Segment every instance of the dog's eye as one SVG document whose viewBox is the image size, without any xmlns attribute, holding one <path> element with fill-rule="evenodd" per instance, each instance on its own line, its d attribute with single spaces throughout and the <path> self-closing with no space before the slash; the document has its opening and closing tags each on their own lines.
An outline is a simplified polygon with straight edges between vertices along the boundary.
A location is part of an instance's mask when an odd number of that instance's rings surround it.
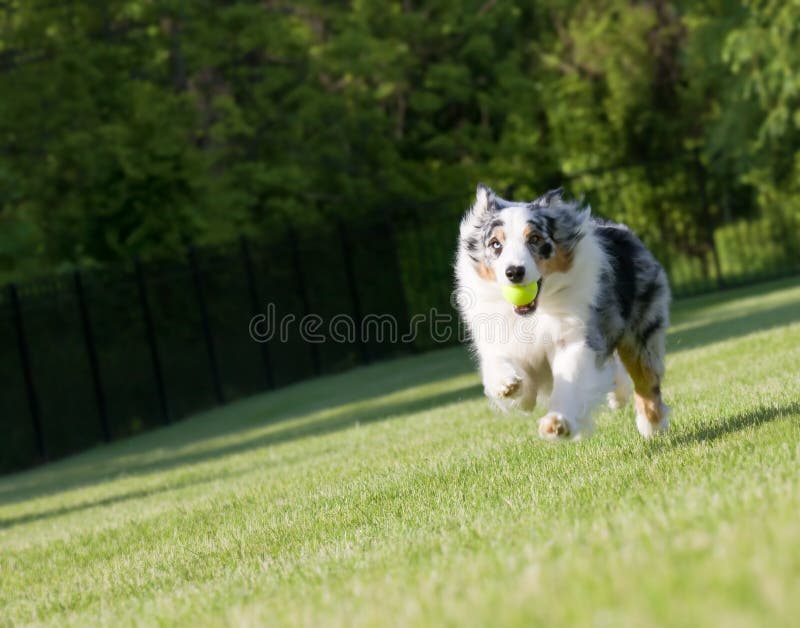
<svg viewBox="0 0 800 628">
<path fill-rule="evenodd" d="M 530 244 L 537 245 L 541 244 L 543 240 L 543 238 L 539 235 L 534 233 L 530 235 L 528 240 Z"/>
<path fill-rule="evenodd" d="M 489 243 L 489 248 L 497 252 L 499 252 L 502 248 L 502 244 L 496 239 L 492 239 Z"/>
</svg>

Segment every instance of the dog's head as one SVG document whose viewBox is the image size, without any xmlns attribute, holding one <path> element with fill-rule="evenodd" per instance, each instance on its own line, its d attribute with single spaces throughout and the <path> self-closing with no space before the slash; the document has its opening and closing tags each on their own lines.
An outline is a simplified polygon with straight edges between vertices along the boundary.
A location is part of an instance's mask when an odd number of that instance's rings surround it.
<svg viewBox="0 0 800 628">
<path fill-rule="evenodd" d="M 562 200 L 562 189 L 553 190 L 532 202 L 508 201 L 500 198 L 487 186 L 478 184 L 475 203 L 462 220 L 460 231 L 460 247 L 482 279 L 500 285 L 528 285 L 538 281 L 539 291 L 536 298 L 528 304 L 513 307 L 521 315 L 532 313 L 537 307 L 543 282 L 554 273 L 567 273 L 572 266 L 574 250 L 585 233 L 589 210 L 576 203 Z"/>
</svg>

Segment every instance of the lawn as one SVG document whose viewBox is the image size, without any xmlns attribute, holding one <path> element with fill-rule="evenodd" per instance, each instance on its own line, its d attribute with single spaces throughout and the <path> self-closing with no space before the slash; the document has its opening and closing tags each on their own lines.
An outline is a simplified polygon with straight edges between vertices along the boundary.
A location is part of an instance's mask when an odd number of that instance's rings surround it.
<svg viewBox="0 0 800 628">
<path fill-rule="evenodd" d="M 447 349 L 323 378 L 227 406 L 174 425 L 21 474 L 0 478 L 0 624 L 374 625 L 681 625 L 713 626 L 788 625 L 800 617 L 800 283 L 795 279 L 683 301 L 675 305 L 664 393 L 673 410 L 671 434 L 648 442 L 638 437 L 630 406 L 621 412 L 601 411 L 595 437 L 578 443 L 551 444 L 537 440 L 532 416 L 496 416 L 488 408 L 465 350 Z"/>
</svg>

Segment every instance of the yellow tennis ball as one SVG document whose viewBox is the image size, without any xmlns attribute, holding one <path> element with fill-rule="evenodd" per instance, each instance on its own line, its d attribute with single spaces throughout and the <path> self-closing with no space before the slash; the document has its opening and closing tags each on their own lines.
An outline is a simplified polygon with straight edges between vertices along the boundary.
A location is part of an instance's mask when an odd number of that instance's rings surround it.
<svg viewBox="0 0 800 628">
<path fill-rule="evenodd" d="M 501 289 L 503 297 L 514 306 L 523 306 L 532 302 L 536 297 L 538 293 L 538 283 L 534 282 L 525 286 L 511 285 L 502 285 Z"/>
</svg>

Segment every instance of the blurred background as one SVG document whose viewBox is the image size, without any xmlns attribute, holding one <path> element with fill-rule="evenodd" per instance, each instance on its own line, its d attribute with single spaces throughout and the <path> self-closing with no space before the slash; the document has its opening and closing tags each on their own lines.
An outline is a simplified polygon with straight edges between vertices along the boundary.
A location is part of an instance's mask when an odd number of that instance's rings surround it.
<svg viewBox="0 0 800 628">
<path fill-rule="evenodd" d="M 590 202 L 597 214 L 628 223 L 667 266 L 677 297 L 797 272 L 800 254 L 800 2 L 710 0 L 693 2 L 449 0 L 310 2 L 235 0 L 95 1 L 8 0 L 0 4 L 0 278 L 0 426 L 4 434 L 0 471 L 52 458 L 272 387 L 435 344 L 423 336 L 410 347 L 363 343 L 309 346 L 298 338 L 260 346 L 248 336 L 248 320 L 274 301 L 283 313 L 363 316 L 376 311 L 404 319 L 433 307 L 448 310 L 457 219 L 467 206 L 480 179 L 505 196 L 529 200 L 558 185 Z"/>
</svg>

